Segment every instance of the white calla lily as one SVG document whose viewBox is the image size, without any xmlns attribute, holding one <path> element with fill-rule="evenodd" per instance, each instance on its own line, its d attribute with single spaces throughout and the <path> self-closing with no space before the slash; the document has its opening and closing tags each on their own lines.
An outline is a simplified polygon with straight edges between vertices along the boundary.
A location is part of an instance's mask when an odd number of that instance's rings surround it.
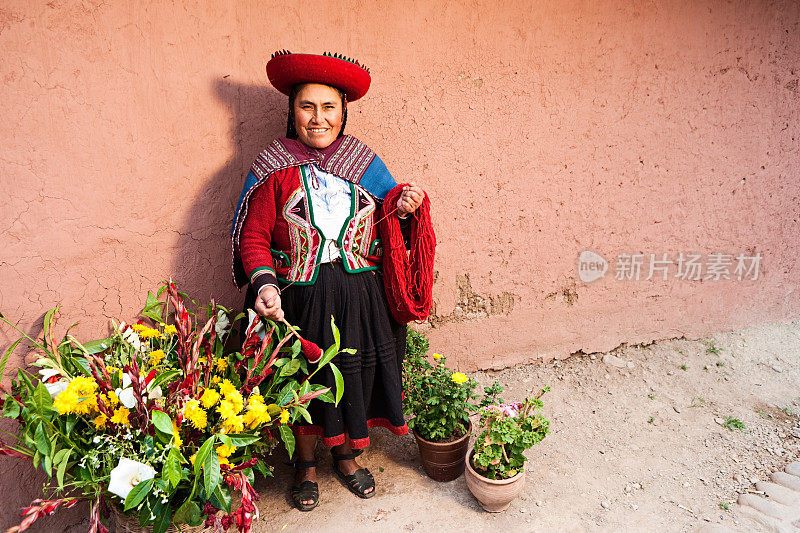
<svg viewBox="0 0 800 533">
<path fill-rule="evenodd" d="M 230 323 L 227 315 L 224 311 L 220 310 L 217 315 L 217 319 L 215 325 L 215 332 L 218 337 L 222 337 L 226 331 Z"/>
<path fill-rule="evenodd" d="M 45 387 L 51 396 L 53 399 L 60 393 L 64 391 L 68 386 L 68 382 L 64 381 L 58 381 L 53 383 L 44 383 Z"/>
<path fill-rule="evenodd" d="M 148 465 L 140 462 L 125 458 L 121 458 L 118 464 L 110 473 L 110 479 L 108 487 L 108 491 L 118 496 L 124 500 L 135 486 L 140 482 L 145 480 L 154 478 L 156 471 Z"/>
</svg>

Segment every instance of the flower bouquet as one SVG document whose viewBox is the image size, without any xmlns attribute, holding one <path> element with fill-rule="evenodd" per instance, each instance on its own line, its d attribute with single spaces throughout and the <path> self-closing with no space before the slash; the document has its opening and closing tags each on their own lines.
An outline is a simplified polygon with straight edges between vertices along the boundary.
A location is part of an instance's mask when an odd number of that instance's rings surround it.
<svg viewBox="0 0 800 533">
<path fill-rule="evenodd" d="M 498 383 L 484 389 L 484 395 L 479 404 L 477 400 L 482 397 L 475 393 L 477 382 L 460 372 L 455 372 L 446 366 L 446 357 L 436 353 L 432 354 L 433 364 L 427 360 L 428 341 L 423 334 L 408 330 L 407 353 L 403 368 L 404 397 L 403 402 L 404 414 L 412 416 L 407 425 L 414 431 L 421 454 L 424 468 L 431 478 L 441 481 L 449 481 L 458 477 L 464 470 L 464 461 L 471 428 L 469 414 L 482 406 L 493 403 L 502 389 Z"/>
<path fill-rule="evenodd" d="M 467 464 L 466 477 L 468 487 L 487 511 L 496 512 L 506 509 L 522 488 L 524 480 L 524 466 L 527 459 L 523 453 L 540 442 L 550 433 L 549 420 L 542 415 L 534 412 L 544 407 L 540 398 L 551 389 L 544 387 L 535 395 L 531 394 L 524 401 L 510 404 L 489 405 L 482 408 L 480 423 L 481 432 L 476 439 L 471 456 Z"/>
<path fill-rule="evenodd" d="M 31 460 L 36 468 L 41 467 L 50 482 L 43 499 L 38 499 L 21 513 L 22 522 L 8 532 L 24 531 L 37 519 L 85 500 L 91 502 L 90 532 L 104 532 L 108 511 L 161 533 L 182 523 L 222 531 L 234 526 L 241 532 L 249 532 L 258 512 L 254 502 L 258 497 L 252 486 L 254 472 L 272 475 L 264 459 L 281 439 L 291 457 L 295 440 L 288 425 L 301 417 L 310 421 L 306 405 L 313 400 L 339 403 L 343 380 L 331 360 L 339 352 L 338 331 L 333 323 L 335 344 L 327 349 L 314 370 L 310 372 L 307 358 L 318 359 L 320 348 L 302 339 L 292 326 L 252 317 L 241 352 L 225 353 L 225 343 L 243 314 L 233 317 L 230 311 L 213 303 L 189 312 L 184 303 L 185 297 L 171 281 L 155 294 L 149 293 L 142 316 L 148 319 L 132 325 L 114 324 L 112 336 L 82 344 L 67 331 L 62 341 L 56 344 L 53 332 L 55 309 L 45 314 L 43 342 L 37 342 L 0 315 L 1 319 L 23 335 L 0 358 L 0 378 L 11 353 L 26 338 L 40 356 L 33 365 L 39 368 L 38 376 L 21 368 L 9 391 L 3 389 L 2 415 L 19 421 L 19 429 L 9 444 L 0 443 L 0 454 Z M 336 391 L 310 382 L 308 378 L 328 364 L 336 377 Z M 233 493 L 240 493 L 238 508 L 233 510 Z"/>
</svg>

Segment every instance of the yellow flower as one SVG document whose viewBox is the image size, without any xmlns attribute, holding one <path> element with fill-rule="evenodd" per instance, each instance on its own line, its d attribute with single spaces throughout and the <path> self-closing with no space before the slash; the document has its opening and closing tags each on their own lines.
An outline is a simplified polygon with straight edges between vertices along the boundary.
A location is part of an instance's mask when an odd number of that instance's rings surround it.
<svg viewBox="0 0 800 533">
<path fill-rule="evenodd" d="M 129 420 L 129 416 L 130 412 L 126 407 L 120 407 L 115 410 L 111 419 L 110 418 L 111 423 L 117 424 L 128 425 L 130 424 Z"/>
<path fill-rule="evenodd" d="M 226 433 L 239 433 L 244 431 L 244 421 L 242 416 L 237 415 L 233 415 L 223 420 L 222 426 Z"/>
<path fill-rule="evenodd" d="M 199 357 L 197 362 L 199 366 L 200 365 L 205 365 L 207 362 L 207 358 L 205 357 Z"/>
<path fill-rule="evenodd" d="M 287 424 L 291 415 L 287 409 L 282 409 L 280 415 L 280 422 L 283 424 Z"/>
<path fill-rule="evenodd" d="M 173 325 L 168 325 L 164 326 L 164 333 L 170 335 L 175 335 L 178 333 L 177 328 Z"/>
<path fill-rule="evenodd" d="M 163 350 L 158 349 L 153 351 L 149 354 L 150 360 L 150 366 L 157 366 L 165 358 L 165 354 Z"/>
<path fill-rule="evenodd" d="M 217 454 L 222 457 L 230 457 L 234 453 L 237 448 L 234 446 L 229 446 L 223 443 L 222 445 L 216 448 Z"/>
<path fill-rule="evenodd" d="M 233 393 L 238 391 L 228 379 L 225 379 L 220 386 L 220 391 L 223 395 L 227 396 Z"/>
<path fill-rule="evenodd" d="M 271 421 L 271 417 L 268 411 L 268 407 L 264 403 L 263 397 L 258 394 L 253 394 L 248 401 L 247 411 L 243 418 L 244 423 L 252 429 L 261 424 L 267 423 Z"/>
<path fill-rule="evenodd" d="M 119 398 L 117 398 L 117 393 L 111 390 L 106 393 L 106 398 L 108 398 L 108 403 L 109 407 L 115 407 L 119 405 Z"/>
<path fill-rule="evenodd" d="M 208 388 L 209 389 L 205 389 L 200 399 L 200 403 L 201 402 L 204 408 L 208 409 L 215 405 L 219 401 L 220 395 L 216 390 Z"/>
<path fill-rule="evenodd" d="M 141 332 L 149 328 L 146 326 L 142 324 L 135 324 L 130 327 L 136 332 Z"/>
<path fill-rule="evenodd" d="M 107 365 L 106 368 L 106 369 L 109 374 L 113 374 L 113 373 L 118 371 L 119 369 L 116 367 L 111 365 Z"/>
<path fill-rule="evenodd" d="M 192 465 L 194 465 L 197 454 L 195 453 L 196 454 L 192 454 L 189 459 Z"/>
<path fill-rule="evenodd" d="M 462 384 L 466 382 L 469 378 L 464 374 L 460 372 L 456 372 L 451 375 L 452 382 L 453 381 L 458 384 Z"/>
<path fill-rule="evenodd" d="M 102 413 L 94 419 L 94 424 L 96 429 L 100 430 L 105 429 L 108 421 L 108 417 L 104 414 Z"/>
<path fill-rule="evenodd" d="M 435 353 L 431 355 L 434 360 L 438 360 L 442 358 L 442 355 L 438 353 Z"/>
<path fill-rule="evenodd" d="M 228 365 L 228 363 L 227 359 L 221 358 L 216 361 L 216 369 L 218 372 L 222 372 L 226 370 Z"/>
<path fill-rule="evenodd" d="M 140 338 L 144 339 L 155 338 L 160 337 L 161 333 L 156 329 L 146 327 L 138 333 Z"/>
<path fill-rule="evenodd" d="M 173 431 L 173 438 L 172 442 L 173 446 L 177 448 L 181 448 L 182 444 L 182 440 L 180 436 L 180 431 L 175 421 L 173 419 L 172 423 Z"/>
<path fill-rule="evenodd" d="M 219 456 L 218 454 L 218 458 L 220 466 L 225 465 L 229 465 L 230 463 L 230 461 L 225 457 Z"/>
<path fill-rule="evenodd" d="M 66 414 L 71 413 L 87 415 L 96 413 L 98 410 L 96 393 L 98 385 L 93 378 L 82 376 L 78 376 L 69 383 L 66 389 L 57 395 L 54 401 L 54 407 L 58 410 L 59 414 Z"/>
<path fill-rule="evenodd" d="M 185 418 L 190 421 L 193 426 L 197 429 L 204 429 L 207 425 L 207 412 L 202 408 L 197 400 L 191 400 L 185 405 L 184 414 Z"/>
<path fill-rule="evenodd" d="M 216 385 L 220 383 L 221 381 L 221 377 L 219 376 L 212 376 L 211 381 L 212 384 Z"/>
</svg>

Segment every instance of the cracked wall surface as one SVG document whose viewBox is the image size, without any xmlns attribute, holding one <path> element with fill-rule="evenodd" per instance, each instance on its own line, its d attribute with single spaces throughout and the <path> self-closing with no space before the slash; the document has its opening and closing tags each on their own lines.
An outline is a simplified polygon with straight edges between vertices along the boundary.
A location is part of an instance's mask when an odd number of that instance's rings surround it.
<svg viewBox="0 0 800 533">
<path fill-rule="evenodd" d="M 141 307 L 146 292 L 170 276 L 195 297 L 239 308 L 242 298 L 230 281 L 228 231 L 244 176 L 255 155 L 285 128 L 285 98 L 268 86 L 263 66 L 273 50 L 342 52 L 369 65 L 374 79 L 369 95 L 350 106 L 347 130 L 374 147 L 399 181 L 415 180 L 429 192 L 438 240 L 433 318 L 421 327 L 430 333 L 432 346 L 462 370 L 497 367 L 673 337 L 695 338 L 760 322 L 799 319 L 800 119 L 800 6 L 796 1 L 537 3 L 470 1 L 344 2 L 130 2 L 11 0 L 0 5 L 0 140 L 0 311 L 29 332 L 37 333 L 45 310 L 62 303 L 62 326 L 80 321 L 74 332 L 80 339 L 103 335 L 110 320 L 130 320 Z M 591 284 L 578 280 L 577 257 L 589 249 L 611 261 L 620 254 L 761 253 L 761 277 L 751 281 L 615 280 L 613 271 Z M 20 502 L 3 491 L 0 525 L 8 527 Z M 3 487 L 27 471 L 0 457 Z M 0 350 L 15 338 L 9 328 L 0 328 Z M 23 361 L 18 352 L 9 367 Z"/>
</svg>

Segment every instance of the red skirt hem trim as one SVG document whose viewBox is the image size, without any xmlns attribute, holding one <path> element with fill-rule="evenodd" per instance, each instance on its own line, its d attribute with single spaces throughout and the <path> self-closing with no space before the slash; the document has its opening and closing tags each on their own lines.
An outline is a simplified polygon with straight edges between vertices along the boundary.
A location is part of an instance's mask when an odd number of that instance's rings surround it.
<svg viewBox="0 0 800 533">
<path fill-rule="evenodd" d="M 353 449 L 362 449 L 367 447 L 370 443 L 369 437 L 357 439 L 352 439 L 345 433 L 330 437 L 325 437 L 323 428 L 319 425 L 305 425 L 301 426 L 293 426 L 298 435 L 314 435 L 322 438 L 323 445 L 330 447 L 337 446 L 343 444 L 349 439 L 350 444 Z M 405 423 L 401 426 L 394 426 L 385 418 L 374 418 L 367 421 L 368 430 L 374 427 L 382 427 L 387 429 L 397 436 L 408 434 L 409 428 Z"/>
</svg>

